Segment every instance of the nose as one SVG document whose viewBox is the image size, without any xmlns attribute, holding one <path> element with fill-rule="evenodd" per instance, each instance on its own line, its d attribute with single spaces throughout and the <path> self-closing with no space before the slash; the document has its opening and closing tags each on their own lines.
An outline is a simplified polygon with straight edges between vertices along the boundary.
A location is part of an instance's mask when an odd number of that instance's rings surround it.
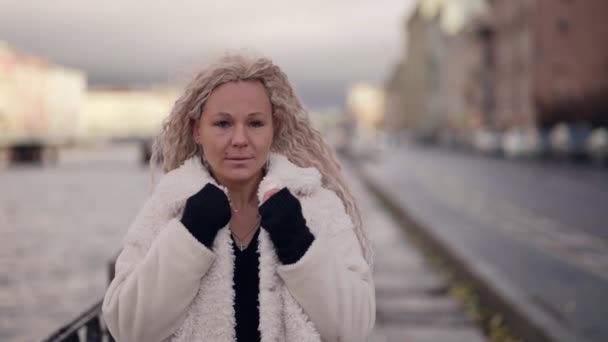
<svg viewBox="0 0 608 342">
<path fill-rule="evenodd" d="M 248 142 L 246 131 L 243 125 L 236 125 L 234 132 L 234 134 L 231 142 L 234 147 L 240 147 L 247 146 Z"/>
</svg>

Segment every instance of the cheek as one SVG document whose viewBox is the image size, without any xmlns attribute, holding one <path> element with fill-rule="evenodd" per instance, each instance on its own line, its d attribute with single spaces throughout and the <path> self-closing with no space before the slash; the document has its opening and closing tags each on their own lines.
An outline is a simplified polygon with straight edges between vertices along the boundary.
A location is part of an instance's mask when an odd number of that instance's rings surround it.
<svg viewBox="0 0 608 342">
<path fill-rule="evenodd" d="M 201 142 L 205 153 L 209 159 L 218 159 L 223 157 L 224 152 L 229 144 L 229 139 L 227 139 L 225 135 L 210 134 L 208 133 L 201 136 Z"/>
<path fill-rule="evenodd" d="M 272 135 L 263 134 L 265 135 L 258 136 L 255 143 L 257 149 L 262 150 L 269 150 L 272 144 L 273 140 L 273 139 Z"/>
<path fill-rule="evenodd" d="M 264 145 L 269 149 L 273 142 L 274 138 L 274 130 L 272 126 L 270 126 L 264 135 Z"/>
</svg>

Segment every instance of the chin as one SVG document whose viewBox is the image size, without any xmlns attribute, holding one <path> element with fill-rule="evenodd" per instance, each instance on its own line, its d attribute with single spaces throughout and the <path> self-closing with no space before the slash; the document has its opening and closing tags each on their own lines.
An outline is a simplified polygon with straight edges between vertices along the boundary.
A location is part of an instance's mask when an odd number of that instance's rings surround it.
<svg viewBox="0 0 608 342">
<path fill-rule="evenodd" d="M 260 175 L 261 169 L 257 170 L 245 169 L 239 169 L 235 170 L 227 170 L 227 172 L 223 173 L 222 178 L 229 182 L 245 182 L 254 179 Z"/>
</svg>

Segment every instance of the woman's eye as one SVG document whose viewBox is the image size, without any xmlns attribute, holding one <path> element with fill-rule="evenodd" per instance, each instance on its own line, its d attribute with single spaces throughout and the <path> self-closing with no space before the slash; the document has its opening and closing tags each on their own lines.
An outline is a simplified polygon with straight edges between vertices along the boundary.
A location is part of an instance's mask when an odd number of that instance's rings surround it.
<svg viewBox="0 0 608 342">
<path fill-rule="evenodd" d="M 255 120 L 251 122 L 250 125 L 254 127 L 260 127 L 264 126 L 264 122 L 263 122 L 259 120 Z"/>
<path fill-rule="evenodd" d="M 213 123 L 213 125 L 217 127 L 224 128 L 229 127 L 230 123 L 228 121 L 224 120 L 220 120 Z"/>
</svg>

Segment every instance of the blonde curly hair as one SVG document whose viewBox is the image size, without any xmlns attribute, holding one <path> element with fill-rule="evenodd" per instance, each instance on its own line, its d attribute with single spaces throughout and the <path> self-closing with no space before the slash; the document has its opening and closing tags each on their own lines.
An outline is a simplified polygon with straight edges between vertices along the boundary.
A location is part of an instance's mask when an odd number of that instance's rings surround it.
<svg viewBox="0 0 608 342">
<path fill-rule="evenodd" d="M 195 75 L 175 103 L 170 114 L 163 123 L 160 131 L 153 143 L 150 165 L 152 172 L 156 165 L 162 165 L 163 172 L 168 172 L 180 166 L 185 160 L 202 153 L 192 135 L 192 122 L 200 118 L 204 105 L 212 92 L 218 86 L 228 82 L 258 80 L 265 86 L 271 102 L 273 122 L 275 129 L 271 151 L 285 155 L 293 163 L 301 167 L 315 167 L 321 172 L 323 186 L 335 192 L 343 202 L 346 211 L 351 219 L 365 258 L 368 263 L 372 265 L 372 254 L 370 242 L 363 227 L 360 210 L 340 171 L 340 166 L 332 150 L 324 141 L 319 131 L 314 128 L 306 111 L 294 92 L 285 73 L 268 58 L 246 56 L 242 54 L 226 54 Z"/>
</svg>

